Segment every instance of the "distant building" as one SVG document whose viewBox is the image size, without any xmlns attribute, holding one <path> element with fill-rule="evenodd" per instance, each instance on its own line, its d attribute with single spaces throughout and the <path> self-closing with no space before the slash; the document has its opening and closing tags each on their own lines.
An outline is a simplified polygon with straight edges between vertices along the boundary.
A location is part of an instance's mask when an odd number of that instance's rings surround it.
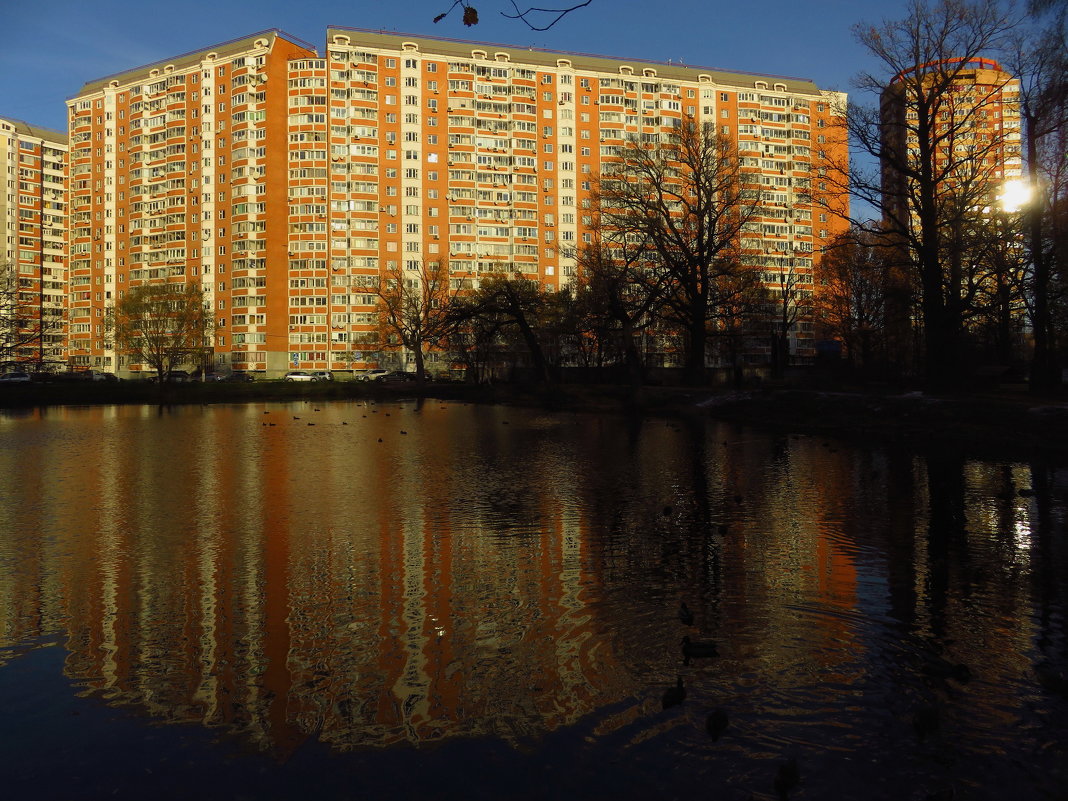
<svg viewBox="0 0 1068 801">
<path fill-rule="evenodd" d="M 917 292 L 915 266 L 923 263 L 928 285 L 939 279 L 934 258 L 945 264 L 940 292 L 949 322 L 924 322 L 948 331 L 958 325 L 968 329 L 977 343 L 985 339 L 998 351 L 997 359 L 1009 358 L 1025 324 L 1026 314 L 1022 302 L 1005 290 L 1023 269 L 1022 239 L 1008 228 L 1008 212 L 1016 212 L 1023 189 L 1018 81 L 993 60 L 978 58 L 948 59 L 922 64 L 895 76 L 881 98 L 881 133 L 884 155 L 882 174 L 884 224 L 899 263 L 893 275 L 894 296 L 901 300 L 887 307 L 891 336 L 904 343 L 915 323 L 909 297 Z M 966 319 L 961 311 L 967 295 L 973 308 L 986 312 Z M 923 287 L 924 297 L 936 294 L 934 286 Z"/>
<path fill-rule="evenodd" d="M 62 364 L 66 361 L 65 343 L 66 339 L 67 273 L 64 253 L 67 224 L 66 175 L 67 138 L 65 134 L 7 118 L 0 118 L 0 159 L 5 175 L 5 187 L 0 193 L 0 221 L 4 235 L 0 253 L 0 267 L 11 271 L 12 284 L 4 284 L 16 293 L 4 307 L 2 314 L 15 315 L 18 323 L 4 322 L 4 331 L 14 334 L 16 343 L 0 359 L 39 367 Z"/>
<path fill-rule="evenodd" d="M 576 279 L 576 251 L 591 238 L 591 182 L 630 136 L 657 142 L 688 116 L 737 139 L 745 162 L 762 177 L 762 210 L 743 245 L 773 285 L 786 275 L 811 292 L 813 258 L 845 225 L 826 209 L 847 202 L 822 180 L 823 165 L 845 163 L 844 143 L 829 136 L 846 99 L 804 80 L 348 28 L 330 28 L 324 55 L 278 30 L 267 31 L 90 82 L 68 103 L 70 117 L 72 218 L 71 235 L 71 359 L 77 365 L 129 370 L 98 328 L 107 308 L 130 288 L 146 281 L 199 282 L 216 311 L 214 353 L 218 367 L 278 374 L 289 368 L 346 370 L 369 366 L 382 357 L 369 345 L 377 328 L 374 284 L 389 269 L 410 270 L 414 279 L 423 261 L 447 262 L 455 286 L 476 287 L 481 276 L 507 267 L 547 287 L 565 287 Z M 810 332 L 803 323 L 792 336 L 795 354 L 814 356 Z"/>
<path fill-rule="evenodd" d="M 920 142 L 924 127 L 923 116 L 933 116 L 925 136 L 933 154 L 934 177 L 940 184 L 946 202 L 964 203 L 989 211 L 1022 176 L 1019 82 L 992 59 L 976 58 L 966 62 L 955 59 L 920 65 L 895 77 L 881 98 L 883 148 L 901 154 L 907 153 L 909 162 L 918 166 L 920 162 Z M 909 196 L 909 183 L 916 180 L 904 172 L 884 164 L 883 182 L 889 216 L 898 217 L 910 213 L 902 201 Z M 926 103 L 937 103 L 927 115 L 921 115 L 917 102 L 921 95 Z M 936 100 L 934 86 L 941 87 Z"/>
</svg>

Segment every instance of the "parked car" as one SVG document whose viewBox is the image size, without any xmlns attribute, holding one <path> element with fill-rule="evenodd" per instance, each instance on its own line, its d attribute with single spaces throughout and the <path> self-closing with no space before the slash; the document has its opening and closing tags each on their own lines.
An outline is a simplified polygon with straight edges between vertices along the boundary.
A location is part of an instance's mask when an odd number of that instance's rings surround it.
<svg viewBox="0 0 1068 801">
<path fill-rule="evenodd" d="M 95 381 L 101 381 L 114 382 L 118 381 L 117 376 L 113 373 L 95 370 L 89 370 L 90 380 Z"/>
<path fill-rule="evenodd" d="M 380 368 L 376 368 L 374 369 L 370 369 L 357 375 L 356 379 L 360 381 L 376 381 L 381 379 L 391 371 Z"/>
<path fill-rule="evenodd" d="M 223 377 L 219 380 L 230 382 L 251 382 L 255 380 L 254 374 L 241 371 L 234 371 L 228 376 Z"/>
<path fill-rule="evenodd" d="M 387 383 L 394 383 L 413 382 L 417 380 L 417 377 L 415 373 L 403 371 L 394 371 L 386 374 L 378 379 L 380 382 Z"/>
<path fill-rule="evenodd" d="M 5 384 L 22 383 L 28 383 L 32 381 L 30 374 L 27 372 L 18 371 L 8 372 L 9 373 L 0 374 L 0 382 Z"/>
<path fill-rule="evenodd" d="M 166 381 L 173 383 L 181 383 L 191 381 L 190 373 L 185 370 L 169 370 L 166 375 Z M 158 382 L 160 380 L 158 376 L 154 376 L 150 380 Z"/>
<path fill-rule="evenodd" d="M 332 372 L 328 371 L 312 371 L 312 375 L 315 376 L 315 380 L 328 381 L 333 381 L 334 379 Z"/>
<path fill-rule="evenodd" d="M 315 374 L 309 371 L 300 370 L 288 371 L 284 377 L 284 381 L 303 381 L 312 382 L 318 380 Z"/>
</svg>

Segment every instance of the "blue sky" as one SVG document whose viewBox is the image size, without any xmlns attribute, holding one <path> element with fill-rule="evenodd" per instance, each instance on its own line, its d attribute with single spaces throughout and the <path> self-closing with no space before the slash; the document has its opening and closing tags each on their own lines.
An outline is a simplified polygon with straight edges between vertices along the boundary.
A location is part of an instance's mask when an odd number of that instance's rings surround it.
<svg viewBox="0 0 1068 801">
<path fill-rule="evenodd" d="M 451 0 L 321 0 L 314 2 L 271 0 L 237 3 L 226 0 L 178 0 L 169 6 L 159 3 L 132 3 L 127 0 L 54 0 L 44 3 L 0 1 L 0 115 L 62 130 L 65 126 L 65 101 L 87 81 L 268 28 L 280 28 L 322 49 L 327 25 L 351 26 L 617 56 L 676 61 L 715 68 L 810 78 L 823 88 L 851 91 L 854 74 L 873 65 L 851 37 L 854 23 L 904 16 L 904 2 L 864 0 L 765 0 L 727 4 L 706 0 L 597 0 L 561 20 L 552 30 L 533 32 L 518 21 L 504 19 L 498 12 L 511 10 L 510 0 L 473 0 L 482 17 L 478 27 L 464 28 L 457 12 L 435 25 L 432 18 L 448 8 Z M 181 10 L 181 14 L 164 12 L 167 7 Z"/>
</svg>

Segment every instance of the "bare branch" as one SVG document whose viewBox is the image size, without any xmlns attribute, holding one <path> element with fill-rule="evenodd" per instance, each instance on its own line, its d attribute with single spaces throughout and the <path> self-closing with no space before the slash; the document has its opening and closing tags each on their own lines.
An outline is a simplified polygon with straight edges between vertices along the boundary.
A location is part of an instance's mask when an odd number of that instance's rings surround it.
<svg viewBox="0 0 1068 801">
<path fill-rule="evenodd" d="M 513 14 L 501 13 L 506 18 L 520 20 L 532 30 L 537 31 L 544 31 L 550 29 L 565 16 L 578 9 L 589 5 L 593 0 L 585 0 L 563 8 L 551 8 L 531 7 L 521 11 L 515 0 L 510 0 L 517 13 Z M 555 15 L 547 24 L 540 26 L 533 24 L 527 17 L 532 14 L 550 14 Z"/>
</svg>

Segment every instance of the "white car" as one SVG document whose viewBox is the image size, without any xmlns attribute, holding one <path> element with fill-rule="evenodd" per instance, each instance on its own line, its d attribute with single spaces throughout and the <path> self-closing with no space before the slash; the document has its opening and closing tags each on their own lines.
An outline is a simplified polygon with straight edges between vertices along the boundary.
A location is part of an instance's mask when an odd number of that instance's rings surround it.
<svg viewBox="0 0 1068 801">
<path fill-rule="evenodd" d="M 308 371 L 297 370 L 288 372 L 284 377 L 284 381 L 305 381 L 312 382 L 318 380 L 315 374 Z"/>
<path fill-rule="evenodd" d="M 357 380 L 362 381 L 376 381 L 381 380 L 384 376 L 388 375 L 391 371 L 381 368 L 376 368 L 365 371 L 357 376 Z"/>
<path fill-rule="evenodd" d="M 327 381 L 332 381 L 334 380 L 332 372 L 328 371 L 312 371 L 312 373 L 314 380 Z"/>
</svg>

